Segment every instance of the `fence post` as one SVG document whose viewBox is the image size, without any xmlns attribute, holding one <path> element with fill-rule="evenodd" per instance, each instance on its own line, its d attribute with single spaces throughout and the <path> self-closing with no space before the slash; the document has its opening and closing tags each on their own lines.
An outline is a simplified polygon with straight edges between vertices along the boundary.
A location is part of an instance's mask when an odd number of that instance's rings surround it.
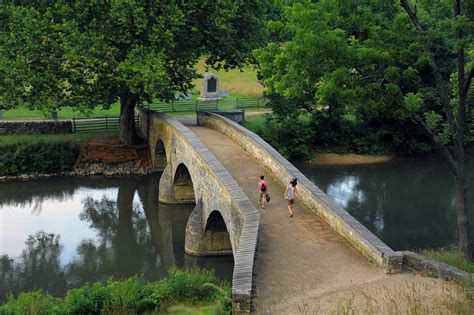
<svg viewBox="0 0 474 315">
<path fill-rule="evenodd" d="M 107 132 L 108 130 L 108 117 L 106 114 L 105 118 L 105 122 L 106 124 L 105 123 L 106 129 Z"/>
<path fill-rule="evenodd" d="M 174 105 L 174 101 L 173 99 L 171 104 L 172 108 L 172 112 L 176 111 L 175 110 Z"/>
<path fill-rule="evenodd" d="M 259 107 L 259 103 L 260 99 L 261 98 L 257 97 L 257 107 Z"/>
<path fill-rule="evenodd" d="M 75 118 L 75 116 L 73 116 L 73 133 L 76 133 Z"/>
<path fill-rule="evenodd" d="M 216 108 L 214 109 L 218 110 L 218 108 L 219 100 L 216 100 Z"/>
<path fill-rule="evenodd" d="M 195 110 L 197 111 L 198 109 L 198 100 L 196 100 Z"/>
</svg>

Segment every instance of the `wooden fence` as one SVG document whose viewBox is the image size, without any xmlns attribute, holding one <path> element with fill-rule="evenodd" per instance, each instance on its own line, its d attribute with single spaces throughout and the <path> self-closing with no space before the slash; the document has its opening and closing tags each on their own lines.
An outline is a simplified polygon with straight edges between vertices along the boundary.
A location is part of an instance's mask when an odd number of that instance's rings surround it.
<svg viewBox="0 0 474 315">
<path fill-rule="evenodd" d="M 206 110 L 232 109 L 256 107 L 266 106 L 267 100 L 262 97 L 237 97 L 235 103 L 223 102 L 218 100 L 214 101 L 184 100 L 179 100 L 170 102 L 150 103 L 140 105 L 141 107 L 160 112 L 190 112 Z M 104 117 L 84 118 L 72 118 L 73 132 L 78 133 L 102 131 L 117 131 L 119 128 L 119 116 L 102 116 Z M 137 125 L 137 117 L 135 117 L 135 122 Z"/>
<path fill-rule="evenodd" d="M 72 118 L 72 125 L 73 133 L 80 133 L 102 131 L 106 131 L 104 132 L 113 131 L 118 131 L 119 127 L 119 116 L 103 116 L 105 117 L 83 118 Z M 138 121 L 138 117 L 135 117 L 135 124 L 137 125 Z"/>
</svg>

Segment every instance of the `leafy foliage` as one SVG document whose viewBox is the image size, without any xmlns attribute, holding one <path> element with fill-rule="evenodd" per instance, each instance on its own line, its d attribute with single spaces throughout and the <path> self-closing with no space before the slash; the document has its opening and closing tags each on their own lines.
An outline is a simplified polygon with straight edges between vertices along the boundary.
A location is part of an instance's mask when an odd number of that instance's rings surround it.
<svg viewBox="0 0 474 315">
<path fill-rule="evenodd" d="M 20 293 L 16 299 L 10 295 L 7 302 L 0 306 L 0 314 L 48 314 L 52 313 L 59 314 L 88 314 L 111 313 L 144 313 L 156 311 L 162 312 L 167 310 L 169 306 L 181 304 L 192 306 L 218 302 L 215 311 L 226 314 L 231 312 L 231 289 L 227 283 L 220 283 L 211 271 L 195 269 L 187 271 L 171 269 L 169 279 L 145 284 L 140 277 L 136 276 L 120 281 L 109 280 L 106 286 L 101 283 L 87 284 L 80 288 L 69 290 L 64 298 L 53 298 L 50 294 L 40 291 Z"/>
<path fill-rule="evenodd" d="M 361 153 L 404 152 L 413 153 L 452 142 L 452 132 L 443 125 L 445 116 L 428 54 L 422 48 L 425 42 L 434 48 L 442 77 L 449 79 L 456 66 L 456 43 L 451 32 L 462 24 L 472 30 L 472 19 L 464 18 L 454 24 L 449 19 L 453 17 L 450 1 L 417 1 L 418 14 L 432 31 L 421 37 L 412 26 L 410 20 L 397 1 L 378 1 L 320 0 L 322 1 L 300 3 L 296 1 L 286 2 L 276 19 L 268 24 L 272 39 L 266 46 L 253 52 L 260 64 L 260 78 L 266 87 L 266 93 L 286 99 L 286 105 L 282 107 L 282 101 L 273 96 L 270 105 L 277 117 L 284 117 L 295 112 L 310 113 L 313 121 L 311 125 L 314 134 L 327 140 L 314 139 L 313 144 L 324 148 L 328 145 Z M 439 141 L 433 143 L 422 124 L 431 126 Z M 473 49 L 471 37 L 467 37 L 464 44 Z M 452 91 L 456 93 L 456 80 L 452 80 Z"/>
<path fill-rule="evenodd" d="M 46 173 L 57 173 L 71 170 L 79 152 L 79 147 L 77 143 L 69 141 L 58 140 L 50 142 L 40 141 L 35 141 L 31 142 L 25 141 L 10 144 L 0 145 L 0 175 L 16 175 L 35 172 Z"/>
<path fill-rule="evenodd" d="M 0 102 L 7 108 L 23 106 L 33 109 L 50 110 L 65 106 L 75 107 L 85 111 L 97 105 L 108 108 L 120 97 L 122 108 L 121 139 L 127 143 L 133 142 L 131 113 L 135 104 L 146 101 L 173 99 L 175 91 L 186 92 L 192 88 L 192 80 L 198 76 L 194 67 L 200 55 L 208 54 L 208 62 L 216 68 L 222 67 L 226 68 L 240 66 L 251 59 L 251 51 L 261 43 L 262 18 L 267 8 L 264 0 L 231 2 L 223 0 L 215 1 L 150 1 L 138 0 L 94 2 L 79 0 L 71 1 L 61 0 L 52 2 L 46 1 L 5 1 L 0 8 L 0 74 L 2 81 L 0 88 Z"/>
</svg>

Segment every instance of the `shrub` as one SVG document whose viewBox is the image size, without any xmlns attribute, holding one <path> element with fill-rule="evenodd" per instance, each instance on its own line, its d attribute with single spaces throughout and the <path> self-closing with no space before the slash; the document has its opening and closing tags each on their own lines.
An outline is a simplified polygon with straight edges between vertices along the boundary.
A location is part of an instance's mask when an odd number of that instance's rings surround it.
<svg viewBox="0 0 474 315">
<path fill-rule="evenodd" d="M 16 175 L 35 172 L 54 173 L 71 170 L 77 157 L 79 150 L 79 145 L 70 141 L 44 142 L 23 142 L 0 145 L 0 175 Z"/>
<path fill-rule="evenodd" d="M 56 299 L 50 295 L 39 290 L 37 291 L 28 292 L 24 293 L 20 293 L 16 300 L 10 295 L 6 304 L 0 306 L 0 314 L 49 314 L 60 313 L 60 306 L 56 303 Z"/>
<path fill-rule="evenodd" d="M 265 123 L 265 127 L 255 131 L 266 141 L 289 160 L 306 160 L 311 158 L 313 152 L 312 147 L 314 132 L 306 121 L 299 117 L 297 118 L 278 118 L 275 116 L 269 116 Z"/>
<path fill-rule="evenodd" d="M 116 313 L 123 313 L 125 314 L 135 312 L 141 304 L 140 302 L 143 296 L 143 284 L 139 277 L 135 276 L 125 280 L 117 281 L 109 281 L 107 286 L 108 292 L 108 298 L 105 303 L 104 308 L 105 312 Z"/>
<path fill-rule="evenodd" d="M 109 299 L 109 290 L 105 287 L 99 282 L 98 282 L 91 285 L 87 284 L 80 288 L 74 289 L 69 290 L 66 295 L 64 299 L 64 309 L 66 313 L 75 314 L 99 314 L 104 307 L 104 303 Z"/>
<path fill-rule="evenodd" d="M 226 283 L 219 283 L 212 271 L 194 269 L 187 271 L 172 269 L 169 275 L 169 279 L 144 284 L 142 278 L 137 276 L 118 281 L 110 280 L 105 286 L 99 282 L 91 285 L 87 284 L 80 288 L 69 290 L 63 299 L 59 298 L 54 298 L 50 295 L 41 291 L 36 291 L 25 293 L 20 293 L 16 299 L 10 294 L 6 303 L 0 306 L 0 314 L 100 314 L 104 313 L 113 314 L 120 314 L 166 312 L 171 305 L 184 305 L 193 306 L 202 305 L 211 305 L 215 312 L 222 313 L 230 313 L 232 309 L 231 296 L 231 287 Z"/>
</svg>

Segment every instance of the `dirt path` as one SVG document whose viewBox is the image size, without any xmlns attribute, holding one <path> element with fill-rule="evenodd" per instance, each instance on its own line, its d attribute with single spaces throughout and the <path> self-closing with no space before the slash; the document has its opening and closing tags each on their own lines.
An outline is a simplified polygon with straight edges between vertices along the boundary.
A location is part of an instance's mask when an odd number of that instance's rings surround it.
<svg viewBox="0 0 474 315">
<path fill-rule="evenodd" d="M 188 126 L 195 133 L 222 163 L 236 180 L 261 214 L 261 219 L 255 269 L 255 282 L 256 292 L 255 303 L 257 313 L 268 314 L 323 313 L 338 308 L 357 307 L 367 309 L 367 296 L 382 301 L 391 289 L 397 297 L 419 291 L 423 293 L 424 301 L 430 302 L 446 292 L 445 288 L 452 289 L 451 284 L 439 279 L 433 279 L 407 273 L 389 276 L 370 264 L 343 239 L 332 231 L 321 219 L 300 204 L 296 202 L 293 219 L 288 216 L 286 202 L 283 197 L 284 187 L 263 168 L 255 159 L 224 135 L 204 127 Z M 259 209 L 257 182 L 262 174 L 268 178 L 271 202 L 266 209 Z"/>
</svg>

